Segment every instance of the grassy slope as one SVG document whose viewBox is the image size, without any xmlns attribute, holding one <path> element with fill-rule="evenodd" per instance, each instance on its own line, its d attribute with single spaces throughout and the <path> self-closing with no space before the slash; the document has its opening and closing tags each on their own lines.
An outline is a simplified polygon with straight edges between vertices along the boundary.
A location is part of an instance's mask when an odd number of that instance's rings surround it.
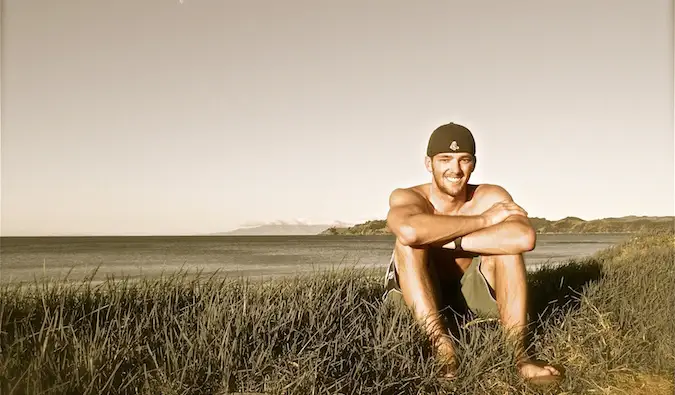
<svg viewBox="0 0 675 395">
<path fill-rule="evenodd" d="M 273 393 L 436 393 L 443 389 L 463 394 L 538 393 L 515 376 L 509 350 L 500 346 L 501 331 L 493 322 L 460 326 L 458 352 L 462 366 L 458 381 L 446 385 L 437 380 L 428 344 L 408 314 L 381 304 L 381 272 L 331 272 L 266 284 L 255 284 L 237 280 L 193 280 L 177 277 L 140 283 L 108 282 L 96 287 L 84 284 L 78 289 L 57 286 L 29 291 L 6 286 L 0 290 L 0 393 L 129 393 L 196 394 L 242 391 L 267 391 Z M 532 342 L 535 355 L 566 367 L 568 377 L 557 392 L 575 393 L 622 388 L 633 394 L 646 383 L 649 394 L 673 392 L 669 380 L 675 373 L 675 298 L 674 235 L 641 236 L 588 259 L 558 268 L 546 268 L 530 276 L 531 313 L 534 318 Z"/>
</svg>

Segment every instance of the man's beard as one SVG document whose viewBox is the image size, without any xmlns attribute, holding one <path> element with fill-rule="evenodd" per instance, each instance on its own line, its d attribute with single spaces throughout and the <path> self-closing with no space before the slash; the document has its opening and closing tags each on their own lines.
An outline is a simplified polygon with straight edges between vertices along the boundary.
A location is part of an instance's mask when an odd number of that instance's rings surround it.
<svg viewBox="0 0 675 395">
<path fill-rule="evenodd" d="M 452 197 L 456 197 L 461 196 L 464 192 L 465 188 L 464 184 L 460 184 L 456 186 L 448 188 L 445 184 L 445 179 L 443 175 L 434 175 L 434 176 L 438 189 L 444 193 Z"/>
</svg>

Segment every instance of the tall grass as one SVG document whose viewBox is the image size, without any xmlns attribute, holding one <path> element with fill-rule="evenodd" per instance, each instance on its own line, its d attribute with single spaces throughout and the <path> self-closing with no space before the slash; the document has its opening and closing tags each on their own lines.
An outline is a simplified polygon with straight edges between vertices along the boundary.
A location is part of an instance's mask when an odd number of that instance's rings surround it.
<svg viewBox="0 0 675 395">
<path fill-rule="evenodd" d="M 307 394 L 360 393 L 447 393 L 470 394 L 539 393 L 543 390 L 524 384 L 513 367 L 513 354 L 503 343 L 500 327 L 494 322 L 470 321 L 471 317 L 458 317 L 457 350 L 461 366 L 458 379 L 450 383 L 437 379 L 439 369 L 433 357 L 429 343 L 408 312 L 382 302 L 382 271 L 352 270 L 322 272 L 264 283 L 215 277 L 203 278 L 182 274 L 140 281 L 110 280 L 94 286 L 89 281 L 74 285 L 56 284 L 27 287 L 4 285 L 0 291 L 0 393 L 5 394 L 205 394 L 252 392 Z M 588 258 L 555 268 L 547 267 L 529 275 L 532 353 L 566 369 L 566 377 L 555 392 L 578 393 L 626 387 L 626 377 L 672 377 L 675 372 L 675 253 L 675 237 L 671 233 L 640 236 Z"/>
</svg>

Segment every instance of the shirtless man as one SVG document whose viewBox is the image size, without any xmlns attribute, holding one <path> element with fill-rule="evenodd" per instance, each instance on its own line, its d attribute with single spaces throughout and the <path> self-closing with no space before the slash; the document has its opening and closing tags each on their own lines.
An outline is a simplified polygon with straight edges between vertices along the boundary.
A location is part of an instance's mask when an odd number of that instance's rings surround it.
<svg viewBox="0 0 675 395">
<path fill-rule="evenodd" d="M 525 338 L 527 334 L 527 294 L 526 273 L 522 253 L 534 249 L 536 242 L 536 234 L 529 222 L 526 211 L 516 204 L 506 190 L 499 186 L 487 184 L 475 185 L 469 184 L 469 179 L 476 166 L 475 142 L 472 134 L 466 127 L 452 123 L 438 127 L 432 134 L 428 143 L 425 165 L 433 177 L 430 183 L 394 190 L 390 196 L 387 224 L 397 238 L 385 281 L 386 285 L 385 298 L 397 297 L 402 299 L 429 335 L 438 355 L 447 367 L 446 377 L 454 377 L 457 366 L 453 345 L 440 311 L 446 307 L 461 310 L 463 306 L 476 314 L 498 318 L 516 347 L 518 358 L 517 368 L 524 379 L 546 380 L 559 379 L 560 373 L 554 367 L 539 363 L 528 357 L 525 348 Z"/>
</svg>

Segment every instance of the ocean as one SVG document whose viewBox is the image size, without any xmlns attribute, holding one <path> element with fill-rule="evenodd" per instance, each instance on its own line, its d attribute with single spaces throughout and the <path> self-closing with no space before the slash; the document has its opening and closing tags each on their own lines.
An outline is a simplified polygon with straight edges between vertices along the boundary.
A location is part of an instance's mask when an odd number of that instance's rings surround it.
<svg viewBox="0 0 675 395">
<path fill-rule="evenodd" d="M 0 237 L 0 283 L 9 283 L 64 279 L 78 281 L 93 274 L 98 265 L 98 270 L 92 279 L 95 283 L 111 276 L 115 278 L 128 277 L 137 279 L 175 273 L 180 270 L 192 273 L 199 271 L 206 275 L 216 272 L 232 277 L 243 276 L 254 279 L 263 279 L 309 272 L 318 269 L 362 267 L 381 267 L 383 272 L 391 256 L 394 240 L 392 236 L 219 236 L 49 237 Z M 526 265 L 531 268 L 546 262 L 563 262 L 570 259 L 587 256 L 630 237 L 625 234 L 538 234 L 536 249 L 525 254 Z"/>
</svg>

